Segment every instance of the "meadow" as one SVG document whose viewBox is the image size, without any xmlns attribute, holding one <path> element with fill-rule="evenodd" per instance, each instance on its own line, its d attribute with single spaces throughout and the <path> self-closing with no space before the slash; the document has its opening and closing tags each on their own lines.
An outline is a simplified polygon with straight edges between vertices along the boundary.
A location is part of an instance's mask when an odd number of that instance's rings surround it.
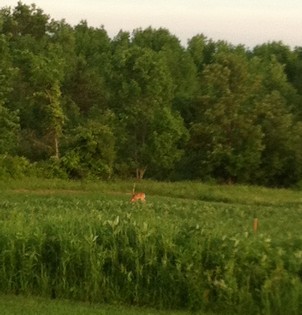
<svg viewBox="0 0 302 315">
<path fill-rule="evenodd" d="M 205 314 L 245 314 L 298 315 L 302 313 L 302 192 L 293 190 L 231 185 L 219 186 L 194 182 L 164 183 L 146 181 L 138 182 L 135 189 L 145 191 L 147 202 L 131 204 L 130 200 L 133 182 L 120 181 L 102 182 L 85 182 L 29 179 L 0 182 L 0 294 L 5 295 L 35 296 L 57 300 L 66 300 L 152 308 L 156 309 L 195 312 Z M 252 230 L 255 216 L 260 221 L 257 231 Z"/>
</svg>

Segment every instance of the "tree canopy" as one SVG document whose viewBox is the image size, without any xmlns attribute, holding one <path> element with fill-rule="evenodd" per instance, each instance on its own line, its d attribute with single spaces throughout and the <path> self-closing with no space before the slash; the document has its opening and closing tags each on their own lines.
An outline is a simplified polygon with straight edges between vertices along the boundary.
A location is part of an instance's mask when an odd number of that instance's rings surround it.
<svg viewBox="0 0 302 315">
<path fill-rule="evenodd" d="M 292 48 L 279 41 L 260 44 L 251 50 L 241 45 L 236 46 L 224 41 L 215 41 L 197 33 L 184 48 L 177 37 L 164 28 L 135 29 L 132 33 L 120 31 L 115 38 L 110 39 L 104 27 L 97 28 L 91 27 L 84 20 L 73 27 L 64 21 L 56 21 L 33 4 L 28 6 L 19 1 L 15 8 L 5 7 L 0 10 L 0 147 L 1 162 L 6 157 L 27 160 L 40 175 L 79 178 L 145 177 L 163 180 L 189 179 L 245 183 L 274 186 L 290 186 L 302 183 L 302 47 Z"/>
</svg>

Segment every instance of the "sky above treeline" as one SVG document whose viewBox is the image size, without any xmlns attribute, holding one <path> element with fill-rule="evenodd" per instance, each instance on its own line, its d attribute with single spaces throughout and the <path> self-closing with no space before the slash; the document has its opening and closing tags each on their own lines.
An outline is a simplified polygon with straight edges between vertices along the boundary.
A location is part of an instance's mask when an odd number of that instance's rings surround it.
<svg viewBox="0 0 302 315">
<path fill-rule="evenodd" d="M 86 20 L 89 26 L 98 27 L 103 26 L 112 39 L 120 30 L 133 32 L 133 29 L 151 27 L 157 28 L 162 27 L 166 28 L 180 40 L 182 44 L 186 46 L 187 40 L 198 34 L 202 34 L 212 40 L 224 40 L 234 45 L 242 44 L 250 48 L 266 42 L 279 41 L 292 47 L 302 46 L 302 0 L 50 0 L 22 0 L 24 4 L 34 4 L 55 20 L 65 19 L 68 24 L 75 25 L 82 20 Z M 14 8 L 17 4 L 18 0 L 0 0 L 0 8 L 8 6 Z"/>
</svg>

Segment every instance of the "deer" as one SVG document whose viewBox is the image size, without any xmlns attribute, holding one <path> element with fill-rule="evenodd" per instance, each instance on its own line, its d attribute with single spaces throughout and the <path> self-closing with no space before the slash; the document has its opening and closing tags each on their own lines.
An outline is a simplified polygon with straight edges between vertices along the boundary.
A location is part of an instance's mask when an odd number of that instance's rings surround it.
<svg viewBox="0 0 302 315">
<path fill-rule="evenodd" d="M 133 186 L 132 197 L 130 201 L 132 203 L 138 201 L 146 202 L 144 201 L 146 201 L 145 198 L 145 196 L 146 198 L 145 193 L 141 192 L 137 193 L 135 193 L 135 182 Z"/>
</svg>

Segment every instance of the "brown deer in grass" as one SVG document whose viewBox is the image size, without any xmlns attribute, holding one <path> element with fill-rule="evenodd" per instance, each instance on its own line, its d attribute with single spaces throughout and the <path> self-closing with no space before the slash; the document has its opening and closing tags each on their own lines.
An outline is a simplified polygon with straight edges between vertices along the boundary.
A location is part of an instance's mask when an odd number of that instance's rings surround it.
<svg viewBox="0 0 302 315">
<path fill-rule="evenodd" d="M 135 193 L 135 182 L 133 186 L 132 197 L 130 201 L 131 202 L 141 201 L 143 202 L 147 201 L 145 199 L 145 196 L 146 198 L 145 193 L 141 192 L 137 193 Z"/>
</svg>

